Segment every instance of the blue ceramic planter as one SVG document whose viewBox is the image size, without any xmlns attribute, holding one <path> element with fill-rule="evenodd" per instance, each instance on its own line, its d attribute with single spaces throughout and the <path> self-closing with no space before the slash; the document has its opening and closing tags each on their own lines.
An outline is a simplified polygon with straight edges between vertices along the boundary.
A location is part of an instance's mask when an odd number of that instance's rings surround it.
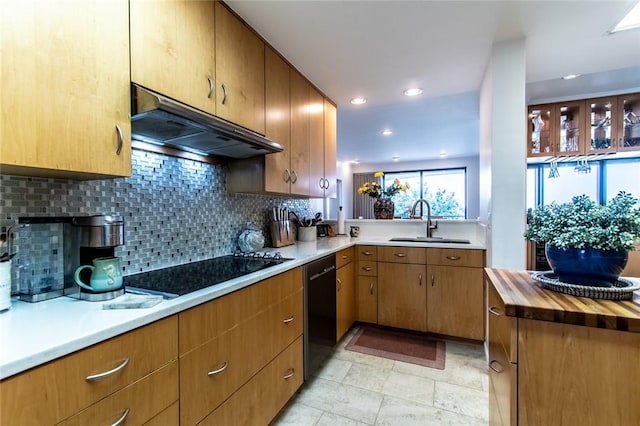
<svg viewBox="0 0 640 426">
<path fill-rule="evenodd" d="M 575 249 L 575 248 L 561 249 L 546 243 L 545 248 L 545 252 L 547 259 L 555 274 L 562 282 L 582 285 L 610 287 L 615 283 L 626 265 L 628 257 L 628 252 L 624 250 L 615 251 L 590 248 Z"/>
</svg>

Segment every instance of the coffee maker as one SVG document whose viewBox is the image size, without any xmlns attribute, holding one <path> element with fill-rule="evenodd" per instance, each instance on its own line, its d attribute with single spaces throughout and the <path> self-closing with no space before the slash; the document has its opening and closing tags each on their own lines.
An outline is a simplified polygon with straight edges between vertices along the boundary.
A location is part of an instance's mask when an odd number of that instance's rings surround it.
<svg viewBox="0 0 640 426">
<path fill-rule="evenodd" d="M 118 215 L 96 215 L 94 216 L 47 217 L 27 217 L 19 218 L 17 266 L 17 277 L 19 285 L 20 299 L 30 302 L 36 302 L 64 295 L 82 300 L 95 301 L 109 300 L 124 294 L 123 288 L 105 292 L 96 292 L 79 287 L 75 281 L 75 270 L 82 265 L 91 265 L 95 258 L 114 257 L 116 247 L 124 244 L 124 218 Z"/>
</svg>

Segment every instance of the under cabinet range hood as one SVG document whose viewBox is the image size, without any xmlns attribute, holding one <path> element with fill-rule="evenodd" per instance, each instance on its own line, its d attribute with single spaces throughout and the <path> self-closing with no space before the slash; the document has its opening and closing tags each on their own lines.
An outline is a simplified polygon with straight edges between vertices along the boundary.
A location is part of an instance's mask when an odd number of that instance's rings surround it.
<svg viewBox="0 0 640 426">
<path fill-rule="evenodd" d="M 131 108 L 132 113 L 131 122 L 132 140 L 164 146 L 201 155 L 207 155 L 239 159 L 253 157 L 283 151 L 282 146 L 256 133 L 171 99 L 132 83 Z"/>
</svg>

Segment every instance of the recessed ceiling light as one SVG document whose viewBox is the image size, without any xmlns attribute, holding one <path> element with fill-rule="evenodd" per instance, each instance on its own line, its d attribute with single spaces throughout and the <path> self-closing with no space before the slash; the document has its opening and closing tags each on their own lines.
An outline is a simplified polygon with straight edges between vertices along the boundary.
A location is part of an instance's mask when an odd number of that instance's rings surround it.
<svg viewBox="0 0 640 426">
<path fill-rule="evenodd" d="M 351 160 L 350 163 L 353 164 L 360 164 L 360 161 L 358 160 Z"/>
<path fill-rule="evenodd" d="M 638 2 L 622 19 L 609 33 L 611 34 L 622 31 L 631 29 L 640 28 L 640 2 Z"/>
<path fill-rule="evenodd" d="M 389 129 L 385 129 L 381 131 L 381 134 L 385 136 L 388 136 L 392 134 L 393 132 L 393 131 Z"/>
<path fill-rule="evenodd" d="M 576 78 L 580 76 L 582 74 L 570 74 L 563 76 L 562 79 L 567 80 L 571 80 Z"/>
<path fill-rule="evenodd" d="M 350 100 L 350 103 L 355 105 L 359 105 L 363 104 L 367 102 L 366 98 L 362 97 L 355 97 Z"/>
<path fill-rule="evenodd" d="M 447 152 L 443 150 L 444 151 L 441 151 L 439 155 L 440 155 L 440 158 L 446 158 L 447 156 Z"/>
<path fill-rule="evenodd" d="M 419 95 L 423 93 L 423 90 L 420 88 L 410 88 L 403 91 L 404 95 L 409 96 L 415 96 Z"/>
<path fill-rule="evenodd" d="M 392 160 L 395 162 L 399 161 L 399 156 L 394 156 L 393 155 Z"/>
</svg>

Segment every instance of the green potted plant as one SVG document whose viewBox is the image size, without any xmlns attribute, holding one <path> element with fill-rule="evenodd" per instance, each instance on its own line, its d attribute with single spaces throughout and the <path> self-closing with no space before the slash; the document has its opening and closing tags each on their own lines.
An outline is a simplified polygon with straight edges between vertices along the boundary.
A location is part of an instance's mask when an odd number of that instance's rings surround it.
<svg viewBox="0 0 640 426">
<path fill-rule="evenodd" d="M 402 183 L 396 178 L 391 185 L 386 188 L 383 188 L 380 182 L 364 182 L 358 189 L 358 194 L 367 195 L 375 199 L 374 206 L 374 217 L 377 219 L 393 219 L 394 215 L 394 204 L 391 198 L 401 192 L 406 192 L 409 188 L 409 183 Z M 382 178 L 385 174 L 382 172 L 376 172 L 374 175 L 375 178 Z"/>
<path fill-rule="evenodd" d="M 615 283 L 626 265 L 629 250 L 633 250 L 640 239 L 640 210 L 637 199 L 622 190 L 607 205 L 599 205 L 585 195 L 573 197 L 572 202 L 560 204 L 554 203 L 527 211 L 528 228 L 523 236 L 528 240 L 545 244 L 545 253 L 548 261 L 559 280 L 566 283 L 593 286 L 610 286 Z"/>
</svg>

